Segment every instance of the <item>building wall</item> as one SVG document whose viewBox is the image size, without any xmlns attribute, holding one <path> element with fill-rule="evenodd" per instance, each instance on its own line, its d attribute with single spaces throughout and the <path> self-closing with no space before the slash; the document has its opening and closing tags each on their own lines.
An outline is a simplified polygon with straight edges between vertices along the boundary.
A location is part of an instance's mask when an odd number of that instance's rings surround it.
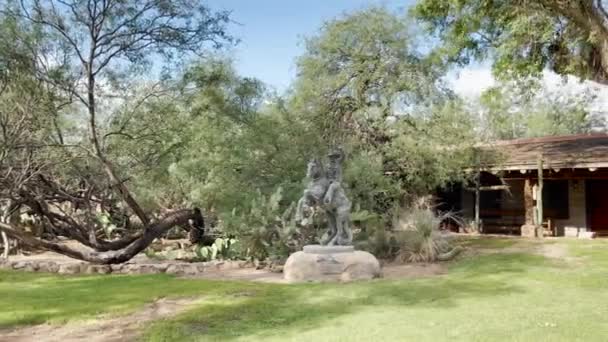
<svg viewBox="0 0 608 342">
<path fill-rule="evenodd" d="M 461 194 L 462 217 L 468 222 L 474 220 L 475 215 L 474 192 L 466 190 L 463 186 Z"/>
<path fill-rule="evenodd" d="M 568 188 L 569 192 L 569 218 L 567 219 L 555 220 L 555 225 L 559 235 L 563 235 L 563 227 L 570 226 L 581 228 L 585 228 L 587 224 L 585 182 L 584 180 L 569 180 L 569 184 Z"/>
<path fill-rule="evenodd" d="M 583 228 L 587 225 L 585 184 L 585 180 L 568 180 L 568 186 L 569 194 L 568 198 L 569 204 L 569 219 L 553 220 L 559 236 L 564 236 L 564 227 L 569 226 Z M 524 210 L 524 196 L 523 192 L 524 180 L 508 180 L 505 182 L 511 186 L 510 193 L 503 191 L 502 196 L 502 209 L 511 211 Z M 468 221 L 474 220 L 474 193 L 463 189 L 461 197 L 462 201 L 462 216 Z"/>
<path fill-rule="evenodd" d="M 501 209 L 510 210 L 519 210 L 523 211 L 524 205 L 523 186 L 525 181 L 521 180 L 505 180 L 506 184 L 510 186 L 510 192 L 505 191 L 501 191 L 501 202 L 502 204 Z M 463 217 L 470 219 L 474 219 L 475 210 L 474 208 L 475 200 L 473 191 L 468 191 L 463 189 L 461 194 L 462 212 Z M 479 203 L 483 208 L 484 204 Z"/>
<path fill-rule="evenodd" d="M 524 208 L 524 195 L 523 191 L 524 185 L 524 180 L 505 180 L 506 184 L 510 186 L 510 191 L 502 191 L 502 209 L 515 211 L 520 210 L 523 214 Z"/>
</svg>

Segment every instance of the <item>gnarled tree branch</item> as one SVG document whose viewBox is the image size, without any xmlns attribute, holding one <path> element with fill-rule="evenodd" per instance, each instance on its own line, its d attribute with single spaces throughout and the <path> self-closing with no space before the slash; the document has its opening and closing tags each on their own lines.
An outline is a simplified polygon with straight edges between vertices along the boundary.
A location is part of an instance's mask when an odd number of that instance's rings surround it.
<svg viewBox="0 0 608 342">
<path fill-rule="evenodd" d="M 36 237 L 13 226 L 4 222 L 0 222 L 0 231 L 28 246 L 41 248 L 81 260 L 99 264 L 113 264 L 126 262 L 149 246 L 152 242 L 173 227 L 187 225 L 191 226 L 191 229 L 196 229 L 200 230 L 204 229 L 203 218 L 199 209 L 197 208 L 191 210 L 179 210 L 168 214 L 157 221 L 150 224 L 141 235 L 132 237 L 132 241 L 125 245 L 128 239 L 118 241 L 110 241 L 109 244 L 116 243 L 115 247 L 121 246 L 120 248 L 102 251 L 94 249 L 76 249 L 60 243 L 47 241 Z"/>
</svg>

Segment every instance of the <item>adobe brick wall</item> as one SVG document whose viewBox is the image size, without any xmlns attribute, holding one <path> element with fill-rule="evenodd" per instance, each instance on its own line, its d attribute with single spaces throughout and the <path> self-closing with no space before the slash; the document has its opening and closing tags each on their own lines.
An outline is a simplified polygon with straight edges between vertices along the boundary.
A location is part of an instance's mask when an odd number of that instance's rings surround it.
<svg viewBox="0 0 608 342">
<path fill-rule="evenodd" d="M 581 228 L 585 228 L 587 223 L 586 210 L 586 203 L 585 182 L 582 180 L 569 180 L 569 219 L 554 220 L 559 236 L 564 236 L 564 227 L 571 226 Z"/>
</svg>

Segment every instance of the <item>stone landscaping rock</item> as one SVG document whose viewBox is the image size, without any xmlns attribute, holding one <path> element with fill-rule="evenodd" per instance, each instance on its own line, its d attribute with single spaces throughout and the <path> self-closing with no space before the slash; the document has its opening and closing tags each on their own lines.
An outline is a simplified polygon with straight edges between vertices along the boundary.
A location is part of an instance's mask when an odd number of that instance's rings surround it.
<svg viewBox="0 0 608 342">
<path fill-rule="evenodd" d="M 270 271 L 274 273 L 282 273 L 284 269 L 284 265 L 272 264 L 269 268 Z"/>
<path fill-rule="evenodd" d="M 121 269 L 120 272 L 122 274 L 141 274 L 140 272 L 141 270 L 139 266 L 141 265 L 133 264 L 124 264 Z"/>
<path fill-rule="evenodd" d="M 57 273 L 59 270 L 59 266 L 56 262 L 50 261 L 42 261 L 38 262 L 38 271 L 40 272 L 53 273 Z"/>
<path fill-rule="evenodd" d="M 166 274 L 183 275 L 190 275 L 190 276 L 199 274 L 205 272 L 205 265 L 201 264 L 191 263 L 193 264 L 189 264 L 183 263 L 185 264 L 171 264 L 166 270 Z"/>
<path fill-rule="evenodd" d="M 333 281 L 341 281 L 345 282 L 357 280 L 366 280 L 381 277 L 381 271 L 380 263 L 372 254 L 362 251 L 357 251 L 341 246 L 337 249 L 335 247 L 317 246 L 306 251 L 302 251 L 294 253 L 290 256 L 284 266 L 283 271 L 285 279 L 289 282 L 310 282 Z"/>
<path fill-rule="evenodd" d="M 123 266 L 122 264 L 114 264 L 110 265 L 112 274 L 113 273 L 121 273 Z"/>
<path fill-rule="evenodd" d="M 61 274 L 77 274 L 81 273 L 85 265 L 84 263 L 69 263 L 67 264 L 62 264 L 59 266 L 58 273 Z"/>
<path fill-rule="evenodd" d="M 246 263 L 242 261 L 224 260 L 213 260 L 204 263 L 204 266 L 209 269 L 218 271 L 236 269 L 242 268 L 242 266 Z"/>
<path fill-rule="evenodd" d="M 166 270 L 167 275 L 168 274 L 179 275 L 184 274 L 185 271 L 184 270 L 183 265 L 177 264 L 172 264 L 171 266 L 170 264 Z"/>
<path fill-rule="evenodd" d="M 128 274 L 155 274 L 164 273 L 166 270 L 168 266 L 167 264 L 133 264 L 131 265 L 127 265 L 129 270 Z"/>
<path fill-rule="evenodd" d="M 165 273 L 177 275 L 196 276 L 210 270 L 222 271 L 242 268 L 247 266 L 245 261 L 217 261 L 191 263 L 185 262 L 160 262 L 148 259 L 144 257 L 132 259 L 128 264 L 105 265 L 91 264 L 83 262 L 75 262 L 68 259 L 55 261 L 51 260 L 23 257 L 18 257 L 18 260 L 0 260 L 0 268 L 4 268 L 34 272 L 56 273 L 63 274 L 77 274 L 81 273 L 92 274 L 154 274 Z"/>
<path fill-rule="evenodd" d="M 26 261 L 17 261 L 12 263 L 12 268 L 16 270 L 20 269 L 24 269 L 27 266 L 28 262 Z"/>
<path fill-rule="evenodd" d="M 24 271 L 31 272 L 35 272 L 39 270 L 39 266 L 37 262 L 28 262 L 23 269 Z"/>
<path fill-rule="evenodd" d="M 84 270 L 84 273 L 91 274 L 108 274 L 112 272 L 112 269 L 110 265 L 87 265 Z"/>
</svg>

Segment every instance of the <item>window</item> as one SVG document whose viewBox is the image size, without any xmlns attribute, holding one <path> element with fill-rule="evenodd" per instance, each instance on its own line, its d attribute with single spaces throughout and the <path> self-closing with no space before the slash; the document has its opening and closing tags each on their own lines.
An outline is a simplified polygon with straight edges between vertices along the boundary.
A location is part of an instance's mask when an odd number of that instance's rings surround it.
<svg viewBox="0 0 608 342">
<path fill-rule="evenodd" d="M 542 197 L 543 205 L 543 216 L 547 218 L 558 219 L 569 219 L 569 184 L 567 180 L 547 180 L 543 182 L 543 193 Z"/>
</svg>

